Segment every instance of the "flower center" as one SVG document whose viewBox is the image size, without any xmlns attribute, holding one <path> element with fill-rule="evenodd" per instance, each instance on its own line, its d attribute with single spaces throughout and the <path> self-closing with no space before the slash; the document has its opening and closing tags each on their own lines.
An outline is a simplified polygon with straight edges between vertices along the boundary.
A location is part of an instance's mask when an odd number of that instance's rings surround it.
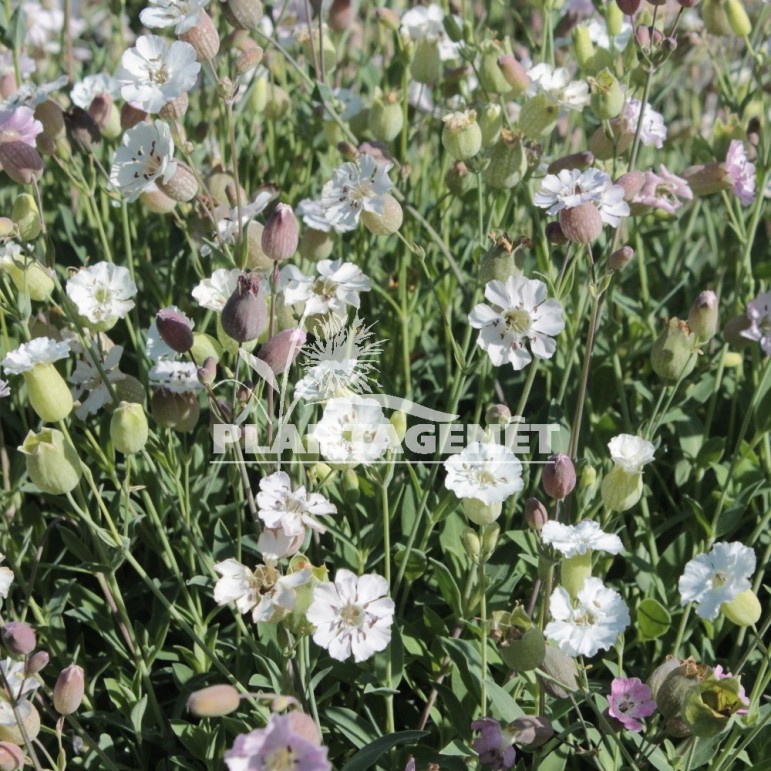
<svg viewBox="0 0 771 771">
<path fill-rule="evenodd" d="M 527 332 L 530 327 L 531 320 L 530 315 L 526 310 L 521 309 L 507 311 L 504 316 L 507 328 L 512 332 L 519 334 L 523 334 Z"/>
<path fill-rule="evenodd" d="M 348 626 L 357 628 L 361 626 L 364 620 L 364 610 L 359 606 L 352 603 L 348 603 L 341 609 L 340 614 L 341 620 Z"/>
<path fill-rule="evenodd" d="M 484 469 L 476 473 L 477 481 L 479 485 L 489 486 L 497 484 L 497 478 L 490 470 Z"/>
<path fill-rule="evenodd" d="M 169 73 L 165 63 L 160 57 L 149 61 L 148 64 L 147 71 L 148 81 L 161 85 L 165 83 L 169 80 Z"/>
<path fill-rule="evenodd" d="M 317 279 L 312 286 L 312 292 L 317 295 L 327 300 L 331 298 L 335 295 L 336 285 L 332 282 L 326 279 Z"/>
<path fill-rule="evenodd" d="M 268 771 L 293 771 L 296 767 L 297 760 L 291 747 L 287 747 L 278 749 L 264 757 L 264 768 Z"/>
<path fill-rule="evenodd" d="M 720 587 L 727 583 L 728 578 L 725 573 L 721 571 L 717 571 L 712 577 L 712 581 L 713 587 Z"/>
<path fill-rule="evenodd" d="M 94 299 L 97 303 L 102 304 L 106 304 L 110 303 L 112 299 L 112 295 L 110 289 L 104 286 L 100 286 L 95 289 L 94 294 Z"/>
</svg>

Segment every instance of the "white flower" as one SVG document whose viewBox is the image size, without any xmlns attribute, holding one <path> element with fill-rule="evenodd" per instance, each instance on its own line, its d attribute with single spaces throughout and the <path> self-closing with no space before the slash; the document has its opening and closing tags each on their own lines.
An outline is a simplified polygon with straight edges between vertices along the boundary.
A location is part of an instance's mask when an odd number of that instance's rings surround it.
<svg viewBox="0 0 771 771">
<path fill-rule="evenodd" d="M 86 76 L 83 80 L 74 85 L 70 94 L 70 98 L 75 105 L 87 111 L 95 98 L 101 95 L 106 94 L 114 98 L 120 94 L 120 82 L 114 77 L 105 73 Z"/>
<path fill-rule="evenodd" d="M 701 554 L 692 559 L 686 564 L 684 572 L 679 581 L 678 586 L 681 596 L 681 606 L 691 602 L 697 602 L 696 614 L 702 619 L 713 620 L 719 615 L 721 604 L 731 601 L 743 592 L 752 589 L 750 579 L 756 568 L 756 557 L 753 549 L 738 542 L 725 543 L 721 542 L 713 545 L 709 553 Z"/>
<path fill-rule="evenodd" d="M 552 546 L 568 558 L 581 554 L 585 554 L 588 550 L 605 552 L 616 555 L 624 548 L 618 535 L 605 533 L 596 522 L 584 520 L 573 526 L 550 520 L 543 527 L 541 531 L 541 538 L 543 542 Z"/>
<path fill-rule="evenodd" d="M 334 228 L 340 232 L 349 231 L 357 227 L 362 210 L 383 215 L 385 204 L 385 194 L 394 186 L 387 176 L 392 164 L 378 164 L 374 157 L 368 154 L 362 154 L 356 162 L 346 162 L 335 170 L 330 181 L 326 183 L 322 191 L 321 203 L 325 211 L 328 220 Z"/>
<path fill-rule="evenodd" d="M 487 352 L 493 364 L 499 367 L 508 361 L 515 370 L 521 370 L 532 361 L 532 356 L 546 359 L 551 358 L 556 350 L 556 341 L 552 338 L 563 331 L 562 305 L 556 299 L 546 299 L 547 287 L 542 281 L 528 279 L 523 276 L 511 276 L 504 282 L 494 280 L 486 284 L 485 297 L 496 306 L 477 304 L 467 318 L 472 327 L 481 330 L 477 344 Z"/>
<path fill-rule="evenodd" d="M 361 113 L 364 107 L 364 103 L 360 96 L 350 89 L 346 88 L 335 88 L 332 92 L 332 105 L 342 120 L 347 121 Z"/>
<path fill-rule="evenodd" d="M 325 232 L 329 232 L 334 229 L 326 216 L 325 209 L 320 201 L 309 199 L 304 199 L 298 203 L 295 209 L 296 215 L 302 219 L 304 224 L 309 228 L 318 231 Z"/>
<path fill-rule="evenodd" d="M 223 269 L 216 269 L 210 278 L 202 280 L 192 291 L 193 298 L 204 308 L 217 312 L 221 312 L 230 297 L 236 289 L 238 278 L 241 273 L 238 269 Z"/>
<path fill-rule="evenodd" d="M 374 399 L 354 395 L 346 398 L 334 398 L 327 401 L 322 418 L 309 434 L 309 438 L 318 443 L 322 456 L 331 463 L 356 465 L 360 464 L 369 465 L 382 458 L 388 449 L 391 425 L 385 417 L 379 404 Z"/>
<path fill-rule="evenodd" d="M 564 68 L 553 68 L 544 62 L 531 68 L 528 72 L 531 84 L 530 89 L 530 95 L 543 94 L 562 107 L 573 110 L 580 111 L 590 103 L 589 85 L 584 81 L 571 81 L 570 73 Z"/>
<path fill-rule="evenodd" d="M 257 549 L 263 557 L 266 563 L 276 563 L 281 559 L 296 553 L 302 544 L 304 534 L 297 536 L 287 536 L 282 529 L 265 528 L 260 534 L 257 544 Z"/>
<path fill-rule="evenodd" d="M 135 201 L 141 193 L 148 189 L 159 179 L 165 182 L 170 180 L 176 170 L 176 163 L 174 159 L 174 146 L 168 125 L 162 121 L 158 121 L 153 124 L 141 123 L 128 130 L 123 137 L 122 145 L 116 150 L 110 175 L 110 181 L 128 201 Z"/>
<path fill-rule="evenodd" d="M 109 326 L 126 316 L 135 304 L 132 298 L 137 294 L 137 287 L 131 278 L 128 269 L 108 262 L 100 262 L 82 269 L 68 280 L 66 286 L 66 293 L 77 307 L 78 313 L 92 323 Z"/>
<path fill-rule="evenodd" d="M 201 386 L 197 376 L 197 366 L 192 362 L 183 362 L 160 360 L 151 368 L 148 374 L 151 385 L 164 388 L 173 393 L 183 394 L 200 390 Z"/>
<path fill-rule="evenodd" d="M 152 28 L 163 28 L 174 27 L 175 35 L 180 35 L 194 28 L 198 23 L 201 12 L 208 3 L 208 0 L 149 0 L 149 6 L 140 12 L 140 20 L 145 27 Z"/>
<path fill-rule="evenodd" d="M 598 169 L 590 168 L 583 171 L 575 169 L 561 171 L 556 175 L 547 175 L 542 181 L 539 189 L 534 198 L 535 206 L 546 209 L 548 214 L 553 215 L 564 209 L 571 209 L 588 202 L 594 203 L 599 210 L 603 222 L 617 228 L 622 218 L 629 215 L 629 206 L 624 200 L 624 189 L 619 185 L 614 185 L 609 174 Z"/>
<path fill-rule="evenodd" d="M 355 661 L 360 662 L 385 649 L 390 642 L 395 606 L 393 600 L 387 597 L 389 587 L 384 578 L 376 574 L 368 574 L 358 577 L 349 570 L 341 569 L 336 572 L 334 583 L 321 583 L 315 586 L 313 592 L 313 601 L 306 614 L 308 621 L 316 627 L 313 637 L 314 642 L 327 650 L 333 659 L 343 661 L 353 655 Z"/>
<path fill-rule="evenodd" d="M 12 582 L 13 584 L 14 576 L 13 572 L 9 567 L 2 566 L 0 569 L 0 598 L 4 599 L 7 598 Z M 0 552 L 0 562 L 5 561 L 5 555 Z"/>
<path fill-rule="evenodd" d="M 455 59 L 459 54 L 459 45 L 450 40 L 444 28 L 444 12 L 440 6 L 432 3 L 429 7 L 415 6 L 404 13 L 401 17 L 401 31 L 402 37 L 415 43 L 426 41 L 438 43 L 440 58 L 444 61 Z"/>
<path fill-rule="evenodd" d="M 322 260 L 315 265 L 319 277 L 305 276 L 295 265 L 288 265 L 281 269 L 279 280 L 279 287 L 284 293 L 284 300 L 287 305 L 305 303 L 304 316 L 332 313 L 338 316 L 344 316 L 348 305 L 358 309 L 360 305 L 359 292 L 370 291 L 371 285 L 370 279 L 353 263 L 344 263 L 340 260 Z"/>
<path fill-rule="evenodd" d="M 286 536 L 301 535 L 307 526 L 321 533 L 325 532 L 324 526 L 316 519 L 318 517 L 337 513 L 336 506 L 329 502 L 322 494 L 308 492 L 303 485 L 293 490 L 289 477 L 283 470 L 260 479 L 260 491 L 257 496 L 258 515 L 268 528 L 282 529 Z"/>
<path fill-rule="evenodd" d="M 296 601 L 296 588 L 310 581 L 312 573 L 310 567 L 281 577 L 273 564 L 260 565 L 253 571 L 232 558 L 214 565 L 214 570 L 222 576 L 217 582 L 214 589 L 214 598 L 218 605 L 224 605 L 234 601 L 239 612 L 245 614 L 251 611 L 254 622 L 277 622 L 293 611 Z"/>
<path fill-rule="evenodd" d="M 611 40 L 605 20 L 601 18 L 592 18 L 586 25 L 589 35 L 590 40 L 599 47 L 604 49 L 609 50 L 611 46 Z M 617 35 L 613 36 L 613 47 L 618 51 L 623 51 L 631 38 L 633 31 L 633 26 L 624 20 L 620 27 L 620 31 Z"/>
<path fill-rule="evenodd" d="M 241 229 L 245 228 L 251 220 L 261 213 L 276 196 L 275 191 L 270 189 L 259 192 L 251 202 L 243 202 L 241 208 Z M 228 211 L 226 216 L 220 218 L 217 222 L 217 228 L 220 238 L 227 243 L 233 243 L 238 233 L 238 219 L 239 211 L 237 205 Z"/>
<path fill-rule="evenodd" d="M 23 83 L 14 94 L 4 101 L 0 101 L 0 110 L 8 110 L 15 109 L 21 105 L 32 108 L 46 101 L 52 93 L 59 90 L 68 84 L 68 77 L 64 75 L 54 81 L 43 84 L 35 84 L 28 82 Z"/>
<path fill-rule="evenodd" d="M 652 443 L 638 436 L 627 434 L 620 434 L 612 439 L 608 445 L 613 462 L 622 468 L 628 473 L 641 473 L 643 466 L 653 461 L 655 448 Z"/>
<path fill-rule="evenodd" d="M 651 108 L 647 103 L 644 111 L 640 139 L 643 145 L 655 147 L 661 149 L 667 136 L 667 129 L 662 115 Z M 630 131 L 636 131 L 641 111 L 642 101 L 634 99 L 629 99 L 625 107 L 623 116 Z"/>
<path fill-rule="evenodd" d="M 121 83 L 121 93 L 124 99 L 135 107 L 149 113 L 157 113 L 164 105 L 186 93 L 195 85 L 200 69 L 193 46 L 184 41 L 174 41 L 170 46 L 164 38 L 154 35 L 138 37 L 135 47 L 124 52 L 116 77 Z"/>
<path fill-rule="evenodd" d="M 453 455 L 443 463 L 447 474 L 445 485 L 460 498 L 469 498 L 479 500 L 488 505 L 502 502 L 515 493 L 523 489 L 522 464 L 512 451 L 501 444 L 473 442 L 458 454 Z"/>
<path fill-rule="evenodd" d="M 2 362 L 2 366 L 7 373 L 18 374 L 31 370 L 39 364 L 49 364 L 68 356 L 70 352 L 70 345 L 65 341 L 58 341 L 45 337 L 40 337 L 23 344 L 18 348 L 8 354 Z"/>
<path fill-rule="evenodd" d="M 553 620 L 549 622 L 544 630 L 545 636 L 549 639 L 555 641 L 562 652 L 570 657 L 581 656 L 593 657 L 598 651 L 610 649 L 618 637 L 630 623 L 629 611 L 621 596 L 615 591 L 605 586 L 599 578 L 588 577 L 578 594 L 577 603 L 573 603 L 567 591 L 559 586 L 551 596 L 549 609 Z"/>
<path fill-rule="evenodd" d="M 92 362 L 90 357 L 77 362 L 76 366 L 69 380 L 75 387 L 72 392 L 73 399 L 78 400 L 84 392 L 88 392 L 88 396 L 84 399 L 74 413 L 83 421 L 88 415 L 95 413 L 111 400 L 111 395 L 108 387 L 105 383 L 99 370 Z M 113 383 L 123 380 L 126 376 L 117 369 L 123 352 L 123 347 L 116 345 L 111 348 L 102 362 L 102 367 L 109 381 Z"/>
</svg>

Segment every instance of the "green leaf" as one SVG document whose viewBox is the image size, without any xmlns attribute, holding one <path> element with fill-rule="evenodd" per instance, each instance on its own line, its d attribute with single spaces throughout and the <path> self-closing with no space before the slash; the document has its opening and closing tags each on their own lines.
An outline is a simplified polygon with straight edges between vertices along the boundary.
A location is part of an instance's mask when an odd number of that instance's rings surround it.
<svg viewBox="0 0 771 771">
<path fill-rule="evenodd" d="M 383 754 L 392 748 L 399 745 L 414 742 L 429 734 L 427 731 L 407 730 L 386 735 L 376 740 L 357 752 L 342 769 L 342 771 L 365 771 L 373 766 Z"/>
<path fill-rule="evenodd" d="M 375 738 L 372 727 L 367 723 L 355 712 L 349 709 L 340 707 L 330 707 L 325 710 L 325 715 L 329 722 L 341 730 L 344 736 L 356 747 L 360 749 L 373 742 Z"/>
<path fill-rule="evenodd" d="M 27 30 L 26 18 L 20 4 L 12 14 L 9 22 L 3 33 L 2 41 L 8 48 L 19 50 L 23 48 Z"/>
<path fill-rule="evenodd" d="M 670 626 L 671 622 L 671 617 L 669 613 L 663 605 L 653 598 L 646 598 L 639 604 L 637 613 L 638 631 L 641 638 L 646 639 L 654 639 L 659 637 L 666 633 Z"/>
</svg>

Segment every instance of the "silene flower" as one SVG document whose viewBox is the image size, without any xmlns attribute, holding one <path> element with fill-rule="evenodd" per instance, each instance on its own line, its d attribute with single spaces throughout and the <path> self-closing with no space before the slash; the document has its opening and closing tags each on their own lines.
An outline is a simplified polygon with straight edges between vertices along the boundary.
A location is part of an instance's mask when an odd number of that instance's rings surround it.
<svg viewBox="0 0 771 771">
<path fill-rule="evenodd" d="M 522 471 L 522 464 L 513 452 L 503 445 L 492 443 L 472 442 L 460 453 L 453 455 L 444 462 L 446 473 L 445 486 L 454 492 L 458 498 L 478 500 L 487 505 L 501 503 L 523 488 Z"/>
<path fill-rule="evenodd" d="M 530 83 L 530 96 L 543 95 L 563 108 L 580 111 L 590 103 L 589 85 L 584 81 L 573 81 L 567 69 L 563 68 L 553 68 L 550 64 L 541 63 L 532 67 L 528 72 Z"/>
<path fill-rule="evenodd" d="M 613 438 L 608 444 L 609 449 L 613 462 L 628 473 L 642 473 L 643 467 L 654 460 L 655 447 L 652 443 L 636 435 L 620 434 Z"/>
<path fill-rule="evenodd" d="M 168 125 L 162 121 L 157 121 L 153 124 L 141 123 L 125 132 L 121 146 L 116 150 L 110 174 L 110 181 L 121 194 L 130 202 L 138 199 L 142 192 L 149 190 L 156 180 L 167 182 L 174 176 L 177 164 L 174 160 L 174 146 Z"/>
<path fill-rule="evenodd" d="M 640 719 L 653 715 L 657 707 L 656 703 L 652 698 L 651 689 L 638 678 L 628 678 L 615 677 L 611 684 L 611 692 L 608 698 L 608 713 L 622 724 L 625 729 L 637 733 L 642 732 L 643 724 Z"/>
<path fill-rule="evenodd" d="M 756 557 L 753 549 L 738 542 L 724 543 L 715 543 L 708 553 L 698 555 L 688 562 L 678 584 L 682 606 L 692 601 L 697 604 L 696 613 L 699 617 L 708 620 L 715 620 L 721 611 L 721 606 L 734 600 L 741 594 L 752 590 L 750 579 L 756 568 Z"/>
<path fill-rule="evenodd" d="M 338 260 L 322 260 L 315 265 L 319 276 L 305 276 L 295 265 L 288 265 L 281 269 L 279 280 L 279 288 L 283 290 L 285 303 L 289 305 L 304 304 L 303 316 L 310 316 L 332 314 L 341 317 L 345 316 L 348 305 L 358 309 L 360 305 L 360 292 L 370 291 L 371 281 L 355 264 Z"/>
<path fill-rule="evenodd" d="M 69 378 L 69 382 L 73 385 L 72 395 L 74 400 L 82 399 L 80 404 L 74 412 L 82 421 L 89 415 L 97 412 L 113 398 L 100 372 L 88 354 L 84 359 L 78 361 L 72 373 Z M 101 362 L 101 367 L 110 383 L 115 383 L 127 377 L 117 369 L 123 352 L 122 346 L 115 345 L 106 354 Z M 88 394 L 85 400 L 81 398 L 84 393 Z"/>
<path fill-rule="evenodd" d="M 193 46 L 184 41 L 175 41 L 170 44 L 162 37 L 154 35 L 144 35 L 137 39 L 136 46 L 127 50 L 122 56 L 121 65 L 116 74 L 117 79 L 121 82 L 121 93 L 124 99 L 133 106 L 151 114 L 159 112 L 164 105 L 188 92 L 195 85 L 200 69 Z"/>
<path fill-rule="evenodd" d="M 362 211 L 366 211 L 380 215 L 384 213 L 386 202 L 385 196 L 393 186 L 388 176 L 392 163 L 379 164 L 372 155 L 362 154 L 357 161 L 345 163 L 335 170 L 330 181 L 326 183 L 322 191 L 321 203 L 330 224 L 340 232 L 354 230 L 358 224 Z"/>
<path fill-rule="evenodd" d="M 204 308 L 217 312 L 221 312 L 228 300 L 235 291 L 238 284 L 238 279 L 241 274 L 240 269 L 230 269 L 222 268 L 214 271 L 210 278 L 201 280 L 192 291 L 193 298 Z"/>
<path fill-rule="evenodd" d="M 734 140 L 730 143 L 726 158 L 725 165 L 731 180 L 733 192 L 744 206 L 749 206 L 754 202 L 756 191 L 756 166 L 749 161 L 744 144 L 739 140 Z"/>
<path fill-rule="evenodd" d="M 164 388 L 170 392 L 180 394 L 198 392 L 202 387 L 197 375 L 197 366 L 192 362 L 186 362 L 163 360 L 158 360 L 148 373 L 150 384 L 157 388 Z"/>
<path fill-rule="evenodd" d="M 558 587 L 551 596 L 549 608 L 552 619 L 543 631 L 547 638 L 556 642 L 559 648 L 565 655 L 573 657 L 580 656 L 592 657 L 602 650 L 607 650 L 612 647 L 618 637 L 631 622 L 628 609 L 619 593 L 605 586 L 599 578 L 590 577 L 585 580 L 574 601 L 563 587 Z"/>
<path fill-rule="evenodd" d="M 192 29 L 198 24 L 201 12 L 208 4 L 208 0 L 150 0 L 148 6 L 140 12 L 140 20 L 145 27 L 162 29 L 173 27 L 175 34 L 180 35 Z"/>
<path fill-rule="evenodd" d="M 439 5 L 433 3 L 427 6 L 416 5 L 403 13 L 400 20 L 400 29 L 402 37 L 414 43 L 429 42 L 438 44 L 438 48 L 441 60 L 446 61 L 457 58 L 459 54 L 459 45 L 451 41 L 444 28 L 444 12 Z"/>
<path fill-rule="evenodd" d="M 647 146 L 654 146 L 658 149 L 662 148 L 667 136 L 667 129 L 662 115 L 651 108 L 650 104 L 646 104 L 642 116 L 642 125 L 640 133 L 640 141 Z M 624 109 L 623 115 L 628 131 L 634 134 L 640 119 L 642 104 L 641 100 L 629 99 Z"/>
<path fill-rule="evenodd" d="M 1 365 L 5 371 L 11 374 L 22 374 L 30 371 L 35 367 L 41 364 L 51 364 L 58 360 L 68 357 L 70 350 L 70 344 L 65 341 L 58 341 L 45 337 L 40 337 L 23 344 L 13 351 L 7 354 Z"/>
<path fill-rule="evenodd" d="M 521 276 L 511 276 L 504 282 L 495 280 L 488 283 L 485 288 L 485 298 L 495 305 L 477 304 L 468 317 L 472 327 L 480 330 L 478 345 L 486 352 L 495 366 L 500 366 L 507 362 L 516 370 L 521 370 L 532 361 L 532 357 L 550 359 L 556 350 L 555 336 L 563 331 L 564 323 L 561 304 L 556 299 L 547 299 L 547 287 L 543 282 Z"/>
<path fill-rule="evenodd" d="M 0 566 L 0 598 L 5 599 L 7 597 L 14 579 L 14 575 L 12 570 L 6 566 Z M 5 560 L 5 555 L 0 552 L 0 564 Z"/>
<path fill-rule="evenodd" d="M 297 216 L 303 220 L 304 225 L 310 229 L 327 233 L 335 229 L 327 218 L 325 209 L 321 202 L 311 199 L 304 199 L 297 204 L 295 210 Z"/>
<path fill-rule="evenodd" d="M 479 755 L 479 763 L 495 771 L 503 771 L 514 768 L 516 761 L 516 753 L 513 746 L 515 734 L 504 730 L 498 721 L 490 718 L 485 717 L 471 722 L 471 729 L 480 732 L 480 736 L 473 741 L 473 748 Z"/>
<path fill-rule="evenodd" d="M 312 637 L 315 643 L 328 650 L 333 659 L 343 661 L 352 656 L 357 663 L 365 660 L 387 647 L 390 641 L 395 607 L 394 601 L 387 596 L 389 587 L 384 578 L 376 574 L 357 576 L 347 569 L 339 569 L 335 576 L 334 583 L 318 583 L 313 590 L 313 600 L 306 614 L 307 620 L 316 627 Z"/>
<path fill-rule="evenodd" d="M 635 215 L 644 214 L 652 210 L 661 210 L 669 214 L 673 214 L 683 205 L 683 201 L 692 201 L 693 194 L 686 180 L 670 172 L 664 164 L 660 164 L 658 175 L 651 170 L 645 173 L 644 181 L 641 189 L 630 201 L 631 213 Z"/>
<path fill-rule="evenodd" d="M 288 536 L 296 536 L 304 534 L 306 526 L 320 533 L 325 533 L 325 526 L 316 518 L 338 513 L 336 507 L 321 494 L 308 492 L 303 485 L 293 490 L 289 476 L 283 470 L 260 479 L 260 491 L 256 497 L 258 515 L 268 528 L 280 529 Z"/>
<path fill-rule="evenodd" d="M 750 327 L 741 331 L 741 336 L 759 343 L 764 354 L 771 357 L 771 292 L 762 292 L 747 305 L 746 315 L 750 323 Z"/>
<path fill-rule="evenodd" d="M 32 148 L 36 148 L 36 137 L 43 132 L 43 124 L 34 117 L 33 110 L 26 106 L 19 106 L 12 110 L 0 111 L 0 143 L 13 142 L 20 142 Z"/>
<path fill-rule="evenodd" d="M 66 283 L 66 293 L 76 306 L 78 313 L 92 324 L 108 328 L 127 315 L 135 305 L 133 298 L 137 292 L 137 287 L 131 278 L 128 269 L 113 263 L 100 262 L 77 271 Z"/>
<path fill-rule="evenodd" d="M 553 520 L 546 522 L 541 530 L 541 538 L 543 542 L 553 547 L 568 558 L 584 554 L 588 551 L 600 551 L 615 555 L 619 553 L 624 548 L 618 535 L 606 533 L 602 530 L 598 523 L 590 520 L 584 520 L 575 525 L 568 525 Z"/>
<path fill-rule="evenodd" d="M 87 111 L 96 97 L 106 95 L 116 99 L 120 94 L 120 82 L 114 77 L 105 73 L 94 74 L 87 76 L 73 86 L 70 95 L 73 104 Z"/>
</svg>

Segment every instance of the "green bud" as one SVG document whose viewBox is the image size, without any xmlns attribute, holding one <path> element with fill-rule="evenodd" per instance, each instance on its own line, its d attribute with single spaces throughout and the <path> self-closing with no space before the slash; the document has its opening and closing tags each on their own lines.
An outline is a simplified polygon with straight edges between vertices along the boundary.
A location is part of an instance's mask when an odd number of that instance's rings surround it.
<svg viewBox="0 0 771 771">
<path fill-rule="evenodd" d="M 490 94 L 508 94 L 512 89 L 498 64 L 499 57 L 509 52 L 494 41 L 485 41 L 479 46 L 481 55 L 478 73 L 480 85 L 483 90 Z"/>
<path fill-rule="evenodd" d="M 468 498 L 464 498 L 462 502 L 464 513 L 471 522 L 479 526 L 488 525 L 495 521 L 500 516 L 502 509 L 501 503 L 487 504 L 477 499 Z"/>
<path fill-rule="evenodd" d="M 197 717 L 219 717 L 227 715 L 235 711 L 240 703 L 240 694 L 233 686 L 226 684 L 218 684 L 193 692 L 187 700 L 187 710 Z"/>
<path fill-rule="evenodd" d="M 41 232 L 39 211 L 34 197 L 28 194 L 21 194 L 15 200 L 12 209 L 11 218 L 17 225 L 22 240 L 26 242 L 33 241 L 39 236 Z"/>
<path fill-rule="evenodd" d="M 700 293 L 690 309 L 688 320 L 688 326 L 702 343 L 708 341 L 716 334 L 719 327 L 717 297 L 713 291 L 705 291 Z"/>
<path fill-rule="evenodd" d="M 678 719 L 682 717 L 682 709 L 686 698 L 703 680 L 707 673 L 707 668 L 703 665 L 697 664 L 693 659 L 689 659 L 670 671 L 658 688 L 656 700 L 659 711 L 668 719 Z"/>
<path fill-rule="evenodd" d="M 503 120 L 501 107 L 497 104 L 489 103 L 484 105 L 477 110 L 477 120 L 479 124 L 482 135 L 482 147 L 486 148 L 493 144 L 500 134 Z"/>
<path fill-rule="evenodd" d="M 398 200 L 391 195 L 386 193 L 383 198 L 384 202 L 383 212 L 379 213 L 368 211 L 361 211 L 361 217 L 362 221 L 369 231 L 375 235 L 380 236 L 387 236 L 396 233 L 401 227 L 403 220 L 403 210 Z"/>
<path fill-rule="evenodd" d="M 605 15 L 608 34 L 614 37 L 621 34 L 623 25 L 623 12 L 616 2 L 609 2 L 605 7 Z"/>
<path fill-rule="evenodd" d="M 516 256 L 517 251 L 506 233 L 497 237 L 493 245 L 485 254 L 480 261 L 479 265 L 478 276 L 480 283 L 484 285 L 493 280 L 505 281 L 511 276 L 522 274 L 521 265 L 517 265 Z"/>
<path fill-rule="evenodd" d="M 686 322 L 673 318 L 668 323 L 654 344 L 651 353 L 651 362 L 653 369 L 664 381 L 672 383 L 690 374 L 695 367 L 697 356 L 697 340 Z"/>
<path fill-rule="evenodd" d="M 482 144 L 482 132 L 476 120 L 476 111 L 470 110 L 465 112 L 453 112 L 443 118 L 444 126 L 442 134 L 442 144 L 452 158 L 456 160 L 466 160 L 474 156 L 480 151 Z"/>
<path fill-rule="evenodd" d="M 443 24 L 445 31 L 452 42 L 458 43 L 464 39 L 463 35 L 463 31 L 455 17 L 451 14 L 446 14 L 443 20 Z"/>
<path fill-rule="evenodd" d="M 438 40 L 425 39 L 419 42 L 416 47 L 413 59 L 410 66 L 410 71 L 414 79 L 419 83 L 429 85 L 435 84 L 440 80 L 442 73 L 442 62 L 439 50 Z"/>
<path fill-rule="evenodd" d="M 386 142 L 392 141 L 401 133 L 404 121 L 403 111 L 396 92 L 392 91 L 385 95 L 377 95 L 369 112 L 368 122 L 369 128 L 376 140 Z"/>
<path fill-rule="evenodd" d="M 554 101 L 543 94 L 539 94 L 525 101 L 520 112 L 519 119 L 519 126 L 524 135 L 530 139 L 537 140 L 549 134 L 555 127 L 559 113 L 559 105 Z"/>
<path fill-rule="evenodd" d="M 214 358 L 218 363 L 222 357 L 222 348 L 215 338 L 205 333 L 198 332 L 193 334 L 193 345 L 190 352 L 192 357 L 200 364 L 210 357 Z"/>
<path fill-rule="evenodd" d="M 618 81 L 606 67 L 594 78 L 589 79 L 591 90 L 591 105 L 596 115 L 602 120 L 609 120 L 618 116 L 621 112 L 624 102 L 624 96 Z"/>
<path fill-rule="evenodd" d="M 346 502 L 351 505 L 355 505 L 358 501 L 360 496 L 360 489 L 358 476 L 354 469 L 349 468 L 344 471 L 342 482 L 343 497 Z"/>
<path fill-rule="evenodd" d="M 56 429 L 45 428 L 36 434 L 31 430 L 27 435 L 22 445 L 18 448 L 26 457 L 27 471 L 33 483 L 44 492 L 55 495 L 64 494 L 74 489 L 79 482 L 82 472 L 80 460 L 73 446 L 65 438 L 63 433 Z"/>
<path fill-rule="evenodd" d="M 742 592 L 729 602 L 726 602 L 721 605 L 721 611 L 728 619 L 738 626 L 747 627 L 755 625 L 759 621 L 761 614 L 761 606 L 757 596 L 751 589 Z"/>
<path fill-rule="evenodd" d="M 139 453 L 144 447 L 148 438 L 148 423 L 144 408 L 141 404 L 123 401 L 114 411 L 111 418 L 110 429 L 111 439 L 116 450 L 127 455 Z"/>
<path fill-rule="evenodd" d="M 601 495 L 603 503 L 609 510 L 622 512 L 631 508 L 640 500 L 643 490 L 642 473 L 628 473 L 623 467 L 617 465 L 602 479 L 601 490 Z"/>
<path fill-rule="evenodd" d="M 748 36 L 752 30 L 752 24 L 745 10 L 742 0 L 726 0 L 725 7 L 726 14 L 731 31 L 737 36 L 742 38 Z"/>
<path fill-rule="evenodd" d="M 527 154 L 522 142 L 522 135 L 503 129 L 498 140 L 490 152 L 490 162 L 484 172 L 484 179 L 486 184 L 495 189 L 512 189 L 519 183 L 527 172 L 528 166 Z"/>
<path fill-rule="evenodd" d="M 483 527 L 481 531 L 481 557 L 484 562 L 487 562 L 493 554 L 497 546 L 500 534 L 500 526 L 496 523 L 492 523 Z"/>
<path fill-rule="evenodd" d="M 45 302 L 49 300 L 55 286 L 53 279 L 49 271 L 42 266 L 37 260 L 30 256 L 20 258 L 24 260 L 22 268 L 15 263 L 8 265 L 7 270 L 12 281 L 20 293 L 27 295 L 32 301 Z"/>
<path fill-rule="evenodd" d="M 587 70 L 595 55 L 595 48 L 591 39 L 588 27 L 584 24 L 579 24 L 573 28 L 572 35 L 573 45 L 579 67 L 583 70 Z"/>
<path fill-rule="evenodd" d="M 733 31 L 732 26 L 729 20 L 723 0 L 704 0 L 701 9 L 701 16 L 704 22 L 705 28 L 710 34 L 725 36 L 731 35 Z"/>
<path fill-rule="evenodd" d="M 407 429 L 407 417 L 405 412 L 401 410 L 397 410 L 390 416 L 389 420 L 395 431 L 396 435 L 400 442 L 404 439 Z"/>
<path fill-rule="evenodd" d="M 32 369 L 22 373 L 26 384 L 30 404 L 33 409 L 44 422 L 55 423 L 62 420 L 70 414 L 73 406 L 72 396 L 69 387 L 52 363 L 41 363 L 36 365 Z"/>
<path fill-rule="evenodd" d="M 54 686 L 53 697 L 54 708 L 61 715 L 70 715 L 78 710 L 83 700 L 85 688 L 83 668 L 77 665 L 70 665 L 61 671 Z"/>
<path fill-rule="evenodd" d="M 479 564 L 482 552 L 481 543 L 478 533 L 473 528 L 466 528 L 461 535 L 461 541 L 467 554 L 474 564 Z"/>
<path fill-rule="evenodd" d="M 592 568 L 592 551 L 588 550 L 583 554 L 578 554 L 574 556 L 563 559 L 560 566 L 561 584 L 573 598 L 577 597 L 587 578 L 591 576 Z"/>
</svg>

